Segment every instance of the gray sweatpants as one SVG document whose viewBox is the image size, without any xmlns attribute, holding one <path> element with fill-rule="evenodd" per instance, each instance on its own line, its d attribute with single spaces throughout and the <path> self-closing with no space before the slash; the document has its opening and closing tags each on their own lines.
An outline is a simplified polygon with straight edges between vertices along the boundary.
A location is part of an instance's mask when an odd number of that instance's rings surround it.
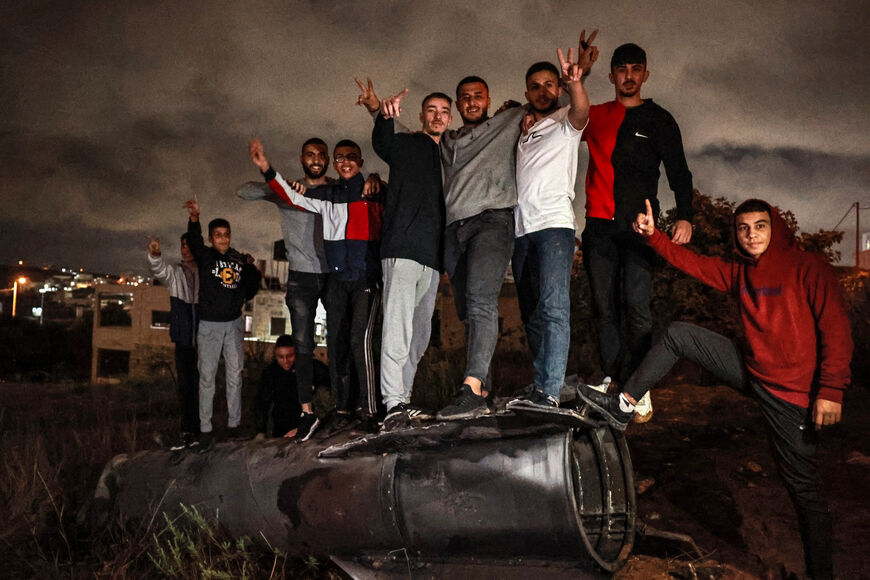
<svg viewBox="0 0 870 580">
<path fill-rule="evenodd" d="M 213 400 L 215 391 L 215 379 L 221 352 L 224 356 L 226 381 L 226 393 L 228 412 L 228 427 L 233 428 L 238 427 L 241 421 L 241 396 L 243 361 L 244 317 L 241 316 L 235 320 L 227 322 L 200 321 L 197 336 L 199 383 L 199 415 L 201 432 L 208 433 L 212 431 Z"/>
<path fill-rule="evenodd" d="M 428 345 L 431 333 L 431 324 L 439 281 L 438 271 L 410 259 L 396 258 L 382 259 L 383 283 L 383 320 L 381 354 L 381 391 L 387 411 L 398 404 L 410 402 L 412 388 L 418 365 Z"/>
</svg>

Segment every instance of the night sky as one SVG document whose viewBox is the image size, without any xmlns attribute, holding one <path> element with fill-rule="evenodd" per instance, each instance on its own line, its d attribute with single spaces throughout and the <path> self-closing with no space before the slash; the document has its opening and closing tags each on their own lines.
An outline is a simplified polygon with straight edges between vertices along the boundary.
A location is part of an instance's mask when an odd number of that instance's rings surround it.
<svg viewBox="0 0 870 580">
<path fill-rule="evenodd" d="M 356 103 L 355 76 L 371 76 L 380 98 L 410 88 L 403 120 L 416 129 L 420 98 L 435 89 L 452 94 L 460 77 L 474 73 L 488 80 L 493 103 L 523 98 L 525 69 L 536 60 L 555 60 L 555 47 L 576 46 L 580 28 L 599 28 L 601 58 L 586 83 L 593 104 L 613 99 L 606 66 L 615 46 L 634 41 L 647 50 L 651 75 L 642 92 L 672 112 L 680 125 L 695 186 L 706 194 L 736 201 L 759 196 L 794 212 L 804 230 L 834 227 L 852 203 L 870 204 L 870 39 L 870 7 L 866 1 L 797 2 L 660 1 L 410 2 L 91 2 L 38 0 L 0 6 L 0 193 L 0 263 L 56 264 L 116 273 L 145 271 L 146 234 L 159 235 L 173 257 L 187 218 L 182 202 L 197 192 L 205 221 L 220 216 L 231 220 L 234 246 L 264 259 L 280 234 L 278 213 L 271 204 L 236 199 L 236 186 L 261 177 L 246 156 L 249 137 L 260 136 L 274 166 L 288 176 L 300 176 L 298 153 L 304 139 L 317 135 L 332 145 L 340 138 L 352 138 L 364 146 L 365 170 L 388 173 L 370 147 L 371 118 Z M 844 263 L 853 261 L 854 214 L 845 221 Z M 669 208 L 674 200 L 663 179 L 659 195 Z M 578 223 L 583 228 L 582 178 L 578 185 Z"/>
</svg>

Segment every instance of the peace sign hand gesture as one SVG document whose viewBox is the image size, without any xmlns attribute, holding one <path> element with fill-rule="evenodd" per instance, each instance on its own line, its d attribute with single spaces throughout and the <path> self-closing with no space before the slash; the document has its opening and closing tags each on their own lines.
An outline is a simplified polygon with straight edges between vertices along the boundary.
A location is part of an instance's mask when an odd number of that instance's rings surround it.
<svg viewBox="0 0 870 580">
<path fill-rule="evenodd" d="M 362 93 L 358 96 L 357 103 L 358 106 L 365 106 L 370 113 L 377 112 L 380 106 L 380 101 L 375 93 L 372 80 L 368 77 L 366 85 L 358 78 L 354 78 Z"/>
<path fill-rule="evenodd" d="M 593 64 L 597 61 L 599 54 L 599 50 L 597 46 L 591 45 L 598 33 L 598 29 L 593 30 L 588 39 L 585 39 L 585 29 L 583 29 L 580 34 L 578 46 L 578 57 L 577 66 L 583 70 L 586 76 L 590 72 Z"/>
</svg>

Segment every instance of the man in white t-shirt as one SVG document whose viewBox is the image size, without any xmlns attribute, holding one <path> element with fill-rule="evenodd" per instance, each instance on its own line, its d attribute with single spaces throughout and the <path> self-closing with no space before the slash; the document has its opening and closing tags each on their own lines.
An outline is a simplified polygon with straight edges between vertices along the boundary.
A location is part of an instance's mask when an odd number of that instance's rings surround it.
<svg viewBox="0 0 870 580">
<path fill-rule="evenodd" d="M 526 337 L 534 363 L 534 389 L 508 406 L 557 407 L 565 373 L 570 342 L 570 284 L 576 227 L 573 204 L 579 145 L 588 118 L 589 100 L 580 78 L 597 56 L 597 49 L 584 42 L 581 35 L 578 62 L 573 62 L 573 49 L 569 50 L 567 59 L 558 51 L 562 72 L 549 62 L 540 62 L 531 66 L 526 74 L 526 96 L 530 106 L 517 147 L 517 174 L 518 205 L 515 211 L 515 244 L 512 265 Z M 558 102 L 563 91 L 569 95 L 570 104 L 560 108 Z"/>
</svg>

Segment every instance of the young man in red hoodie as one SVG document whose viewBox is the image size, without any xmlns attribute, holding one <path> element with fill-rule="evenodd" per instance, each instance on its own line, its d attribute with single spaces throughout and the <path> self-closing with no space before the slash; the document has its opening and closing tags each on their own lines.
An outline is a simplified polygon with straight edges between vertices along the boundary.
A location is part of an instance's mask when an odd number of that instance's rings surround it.
<svg viewBox="0 0 870 580">
<path fill-rule="evenodd" d="M 750 199 L 736 208 L 734 217 L 735 255 L 729 259 L 701 256 L 675 243 L 654 226 L 652 208 L 647 200 L 645 214 L 638 214 L 633 227 L 657 253 L 678 269 L 715 288 L 734 295 L 739 305 L 746 342 L 739 348 L 725 336 L 685 322 L 672 322 L 663 336 L 659 338 L 616 397 L 582 386 L 580 396 L 613 426 L 622 431 L 631 420 L 636 402 L 669 371 L 678 358 L 687 357 L 703 366 L 728 385 L 758 401 L 769 428 L 777 465 L 797 511 L 808 575 L 813 578 L 833 578 L 831 522 L 826 499 L 821 494 L 817 464 L 815 430 L 840 421 L 843 393 L 850 380 L 852 339 L 838 280 L 832 267 L 819 256 L 801 250 L 783 218 L 768 203 Z"/>
</svg>

